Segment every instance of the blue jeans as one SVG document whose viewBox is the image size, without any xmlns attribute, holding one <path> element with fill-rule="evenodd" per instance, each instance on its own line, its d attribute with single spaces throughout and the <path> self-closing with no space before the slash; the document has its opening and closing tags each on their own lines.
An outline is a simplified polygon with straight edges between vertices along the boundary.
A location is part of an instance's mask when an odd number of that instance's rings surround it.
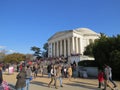
<svg viewBox="0 0 120 90">
<path fill-rule="evenodd" d="M 61 76 L 59 77 L 58 78 L 60 82 L 60 86 L 62 86 L 62 77 Z"/>
<path fill-rule="evenodd" d="M 25 86 L 24 88 L 15 89 L 18 90 L 25 90 Z"/>
<path fill-rule="evenodd" d="M 48 78 L 52 77 L 51 76 L 51 73 L 48 73 Z"/>
<path fill-rule="evenodd" d="M 73 71 L 73 77 L 76 78 L 77 78 L 77 71 Z"/>
<path fill-rule="evenodd" d="M 28 79 L 26 79 L 26 90 L 29 90 L 30 80 Z"/>
</svg>

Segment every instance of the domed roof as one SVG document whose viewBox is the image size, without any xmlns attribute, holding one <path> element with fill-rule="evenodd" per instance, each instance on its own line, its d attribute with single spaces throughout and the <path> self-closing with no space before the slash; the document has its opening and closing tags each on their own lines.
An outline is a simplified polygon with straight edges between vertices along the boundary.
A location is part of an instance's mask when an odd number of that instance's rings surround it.
<svg viewBox="0 0 120 90">
<path fill-rule="evenodd" d="M 97 34 L 97 33 L 88 28 L 79 28 L 75 29 L 75 30 L 83 34 Z"/>
</svg>

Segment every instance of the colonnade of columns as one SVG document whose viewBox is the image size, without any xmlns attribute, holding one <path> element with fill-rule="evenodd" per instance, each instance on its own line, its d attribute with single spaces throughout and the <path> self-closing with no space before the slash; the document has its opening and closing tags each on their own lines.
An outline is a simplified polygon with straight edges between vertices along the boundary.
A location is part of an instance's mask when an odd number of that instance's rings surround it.
<svg viewBox="0 0 120 90">
<path fill-rule="evenodd" d="M 51 56 L 54 57 L 65 56 L 63 57 L 70 56 L 72 54 L 81 54 L 82 52 L 82 43 L 81 38 L 75 37 L 71 37 L 69 38 L 68 38 L 54 42 L 51 43 L 52 47 L 51 45 Z"/>
</svg>

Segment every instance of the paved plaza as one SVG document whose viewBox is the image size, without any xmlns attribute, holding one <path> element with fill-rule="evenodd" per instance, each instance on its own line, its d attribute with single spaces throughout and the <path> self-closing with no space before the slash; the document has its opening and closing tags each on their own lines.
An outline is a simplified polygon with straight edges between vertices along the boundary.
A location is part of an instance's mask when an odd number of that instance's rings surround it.
<svg viewBox="0 0 120 90">
<path fill-rule="evenodd" d="M 73 77 L 71 81 L 70 81 L 66 78 L 64 79 L 63 80 L 63 87 L 59 87 L 58 88 L 57 90 L 102 90 L 97 88 L 98 87 L 98 83 L 97 79 L 87 79 L 81 78 L 73 79 Z M 48 84 L 50 80 L 50 78 L 46 78 L 48 77 L 46 75 L 42 77 L 41 77 L 40 73 L 37 78 L 32 80 L 31 82 L 30 89 L 31 90 L 49 90 L 47 89 L 52 90 L 56 90 L 52 82 L 52 87 L 50 88 L 49 89 Z M 4 80 L 11 84 L 15 85 L 16 81 L 16 77 L 17 73 L 15 73 L 11 75 L 5 74 L 3 76 Z M 118 86 L 119 89 L 120 87 L 120 82 L 116 81 L 116 82 Z M 58 83 L 58 87 L 59 85 L 59 81 L 56 83 Z M 108 90 L 110 90 L 109 88 Z"/>
</svg>

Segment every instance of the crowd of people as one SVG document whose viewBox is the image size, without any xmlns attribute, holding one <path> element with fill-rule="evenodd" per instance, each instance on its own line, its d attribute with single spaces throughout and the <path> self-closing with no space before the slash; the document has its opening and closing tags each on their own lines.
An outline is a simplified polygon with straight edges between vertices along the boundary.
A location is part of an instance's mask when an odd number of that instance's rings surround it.
<svg viewBox="0 0 120 90">
<path fill-rule="evenodd" d="M 76 71 L 76 63 L 74 63 L 71 67 L 71 64 L 66 65 L 57 61 L 58 62 L 51 63 L 51 62 L 47 65 L 46 69 L 47 69 L 48 78 L 51 78 L 51 80 L 48 84 L 48 87 L 51 87 L 51 83 L 54 82 L 54 85 L 56 89 L 58 88 L 57 81 L 61 82 L 60 83 L 60 87 L 63 87 L 62 80 L 62 78 L 69 78 L 70 82 L 71 80 L 72 75 L 73 75 L 75 79 L 76 77 L 76 75 L 72 73 L 75 71 Z M 34 62 L 34 64 L 28 65 L 29 64 L 24 64 L 24 63 L 18 66 L 20 67 L 18 69 L 20 70 L 16 70 L 19 72 L 17 76 L 17 81 L 15 87 L 17 90 L 25 90 L 26 87 L 26 90 L 30 90 L 29 89 L 30 80 L 31 76 L 34 76 L 31 78 L 35 78 L 34 79 L 39 75 L 37 75 L 40 71 L 42 77 L 44 74 L 44 70 L 45 72 L 44 68 L 45 68 L 41 62 L 37 63 L 39 62 Z"/>
<path fill-rule="evenodd" d="M 30 80 L 37 78 L 39 72 L 40 74 L 41 72 L 41 76 L 45 76 L 43 75 L 47 73 L 45 73 L 45 68 L 46 68 L 48 76 L 48 78 L 52 78 L 51 79 L 50 83 L 48 83 L 49 88 L 51 84 L 54 80 L 55 89 L 56 88 L 58 88 L 57 84 L 57 80 L 59 80 L 60 84 L 60 87 L 63 87 L 62 80 L 62 78 L 69 78 L 69 80 L 71 80 L 72 74 L 73 69 L 72 69 L 71 65 L 68 65 L 64 63 L 64 60 L 62 63 L 60 59 L 60 62 L 58 58 L 56 61 L 56 59 L 52 61 L 50 61 L 46 64 L 43 60 L 43 62 L 39 60 L 34 61 L 31 63 L 27 62 L 23 62 L 15 64 L 7 64 L 5 65 L 4 63 L 0 69 L 0 83 L 4 82 L 3 81 L 2 74 L 2 72 L 6 71 L 7 68 L 9 74 L 9 67 L 12 66 L 14 67 L 14 71 L 15 69 L 18 73 L 18 75 L 16 77 L 17 81 L 16 82 L 15 89 L 18 90 L 29 90 Z M 74 71 L 75 69 L 76 63 L 74 66 Z M 53 71 L 55 72 L 52 72 Z"/>
<path fill-rule="evenodd" d="M 76 78 L 77 78 L 77 64 L 75 62 L 72 64 L 62 63 L 58 60 L 54 62 L 44 63 L 38 61 L 31 63 L 27 63 L 29 62 L 25 63 L 25 62 L 17 64 L 16 66 L 18 74 L 16 77 L 17 80 L 15 85 L 15 89 L 18 90 L 29 90 L 30 85 L 30 81 L 33 79 L 37 78 L 39 72 L 40 72 L 42 77 L 44 76 L 45 72 L 44 73 L 45 69 L 45 65 L 46 66 L 47 74 L 48 74 L 48 78 L 51 78 L 50 82 L 48 83 L 48 87 L 51 87 L 52 82 L 56 89 L 59 87 L 63 87 L 63 84 L 62 79 L 64 78 L 68 78 L 69 81 L 71 81 L 71 77 Z M 112 76 L 112 68 L 109 66 L 105 64 L 103 68 L 104 68 L 103 70 L 101 69 L 97 70 L 99 71 L 98 74 L 98 88 L 101 88 L 103 85 L 103 90 L 107 90 L 107 87 L 109 87 L 113 90 L 118 86 L 116 85 L 114 81 L 113 83 Z M 0 67 L 0 84 L 1 86 L 3 81 L 3 77 L 2 74 L 3 70 L 2 68 L 4 67 Z M 113 85 L 111 87 L 110 81 Z M 57 82 L 59 81 L 59 86 Z"/>
</svg>

